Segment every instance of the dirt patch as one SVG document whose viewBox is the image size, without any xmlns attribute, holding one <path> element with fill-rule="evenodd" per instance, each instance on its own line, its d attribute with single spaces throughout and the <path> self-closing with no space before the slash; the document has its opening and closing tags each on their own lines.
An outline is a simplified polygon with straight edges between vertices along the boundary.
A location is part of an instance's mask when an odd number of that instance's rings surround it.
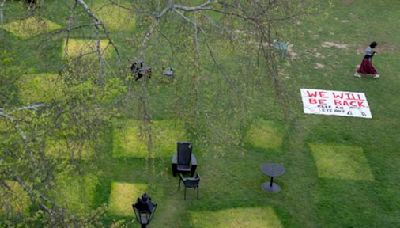
<svg viewBox="0 0 400 228">
<path fill-rule="evenodd" d="M 359 55 L 360 55 L 364 53 L 364 49 L 367 47 L 362 46 L 364 47 L 358 47 L 356 50 L 356 54 Z"/>
<path fill-rule="evenodd" d="M 379 44 L 377 48 L 377 51 L 388 52 L 395 52 L 400 50 L 399 45 L 387 43 L 381 43 L 383 44 Z"/>
<path fill-rule="evenodd" d="M 293 44 L 289 44 L 288 47 L 288 54 L 291 60 L 292 59 L 296 59 L 297 57 L 297 53 L 294 51 L 293 46 L 294 46 Z"/>
<path fill-rule="evenodd" d="M 325 67 L 325 65 L 320 63 L 315 63 L 314 69 L 321 69 Z"/>
<path fill-rule="evenodd" d="M 342 0 L 343 4 L 348 5 L 352 4 L 354 1 L 355 0 L 343 0 L 343 2 Z"/>
<path fill-rule="evenodd" d="M 378 43 L 378 45 L 376 49 L 377 54 L 379 55 L 379 53 L 392 53 L 399 52 L 400 50 L 400 46 L 395 44 L 385 43 Z M 357 47 L 356 52 L 359 55 L 363 54 L 366 47 L 367 49 L 368 45 L 368 44 L 362 46 L 361 45 Z"/>
<path fill-rule="evenodd" d="M 315 52 L 314 55 L 314 57 L 321 59 L 325 59 L 325 56 L 318 52 Z"/>
<path fill-rule="evenodd" d="M 333 48 L 331 47 L 342 49 L 347 49 L 349 45 L 347 44 L 342 44 L 331 42 L 326 41 L 324 42 L 323 42 L 321 46 L 325 48 Z"/>
</svg>

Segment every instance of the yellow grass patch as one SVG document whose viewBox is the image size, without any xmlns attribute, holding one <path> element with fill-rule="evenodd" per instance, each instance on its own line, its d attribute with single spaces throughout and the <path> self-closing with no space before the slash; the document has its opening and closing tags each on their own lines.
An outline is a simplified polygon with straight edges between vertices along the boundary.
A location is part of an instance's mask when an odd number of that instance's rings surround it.
<svg viewBox="0 0 400 228">
<path fill-rule="evenodd" d="M 13 217 L 13 215 L 22 214 L 28 213 L 28 209 L 30 205 L 30 200 L 28 195 L 19 184 L 15 181 L 6 181 L 6 184 L 10 187 L 10 191 L 8 191 L 2 188 L 0 188 L 0 215 L 7 215 Z"/>
<path fill-rule="evenodd" d="M 4 119 L 0 119 L 0 134 L 2 131 L 6 131 L 8 128 L 8 127 Z"/>
<path fill-rule="evenodd" d="M 318 172 L 319 177 L 326 178 L 330 178 L 352 180 L 364 180 L 373 181 L 374 177 L 369 166 L 368 161 L 364 155 L 362 148 L 357 146 L 332 145 L 320 144 L 309 144 L 311 151 L 317 166 Z"/>
<path fill-rule="evenodd" d="M 31 74 L 29 75 L 23 75 L 18 83 L 20 99 L 23 101 L 21 102 L 28 104 L 40 102 L 50 102 L 51 100 L 61 96 L 61 90 L 59 84 L 57 80 L 57 74 Z"/>
<path fill-rule="evenodd" d="M 66 43 L 66 39 L 63 40 L 62 49 L 62 54 L 63 58 L 72 57 L 79 57 L 81 56 L 85 58 L 92 58 L 96 57 L 96 50 L 97 40 L 81 39 L 70 39 L 68 40 L 68 44 Z M 109 40 L 100 40 L 100 49 L 103 56 L 107 58 L 111 57 L 112 52 L 112 48 L 109 44 Z"/>
<path fill-rule="evenodd" d="M 145 158 L 149 156 L 149 152 L 147 144 L 147 139 L 142 137 L 140 129 L 141 122 L 134 120 L 123 120 L 121 121 L 115 122 L 114 126 L 113 147 L 113 157 L 124 157 Z M 177 141 L 186 141 L 186 133 L 181 122 L 177 121 L 161 120 L 157 120 L 152 122 L 151 126 L 153 139 L 153 147 L 154 153 L 151 153 L 151 157 L 167 157 L 176 152 L 176 145 Z"/>
<path fill-rule="evenodd" d="M 101 5 L 97 6 L 96 4 L 95 9 L 95 13 L 105 25 L 108 30 L 115 31 L 130 31 L 134 29 L 136 21 L 133 12 L 115 5 Z M 131 7 L 127 4 L 123 4 L 128 8 Z M 121 4 L 122 2 L 120 1 L 115 1 Z"/>
<path fill-rule="evenodd" d="M 109 200 L 109 212 L 114 215 L 127 216 L 133 216 L 133 211 L 132 204 L 137 201 L 137 198 L 141 197 L 143 193 L 145 193 L 148 187 L 146 184 L 135 184 L 125 183 L 113 182 L 111 186 L 111 192 Z"/>
<path fill-rule="evenodd" d="M 263 207 L 257 207 L 253 208 L 236 208 L 217 211 L 209 211 L 191 212 L 191 224 L 193 227 L 212 228 L 223 228 L 227 227 L 244 228 L 266 228 L 270 227 L 277 228 L 282 227 L 281 223 L 273 208 L 269 207 L 261 208 Z"/>
<path fill-rule="evenodd" d="M 246 141 L 252 145 L 252 146 L 263 149 L 277 149 L 281 146 L 282 142 L 283 135 L 277 124 L 272 121 L 262 120 L 258 120 L 252 125 L 250 130 L 248 132 L 246 137 Z"/>
<path fill-rule="evenodd" d="M 61 26 L 57 24 L 46 19 L 35 17 L 28 17 L 28 18 L 21 20 L 11 22 L 0 27 L 2 28 L 18 37 L 22 38 L 23 39 L 27 39 L 40 34 L 43 33 L 53 31 L 62 28 Z"/>
</svg>

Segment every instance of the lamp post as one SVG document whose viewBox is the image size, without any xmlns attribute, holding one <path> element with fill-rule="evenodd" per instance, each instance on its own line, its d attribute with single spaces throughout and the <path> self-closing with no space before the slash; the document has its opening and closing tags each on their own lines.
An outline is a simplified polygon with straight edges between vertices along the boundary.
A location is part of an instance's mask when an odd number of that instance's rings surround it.
<svg viewBox="0 0 400 228">
<path fill-rule="evenodd" d="M 132 205 L 136 218 L 138 222 L 141 226 L 143 228 L 150 223 L 150 221 L 156 210 L 157 206 L 157 204 L 152 202 L 150 197 L 145 192 L 140 199 L 139 197 L 138 201 Z"/>
</svg>

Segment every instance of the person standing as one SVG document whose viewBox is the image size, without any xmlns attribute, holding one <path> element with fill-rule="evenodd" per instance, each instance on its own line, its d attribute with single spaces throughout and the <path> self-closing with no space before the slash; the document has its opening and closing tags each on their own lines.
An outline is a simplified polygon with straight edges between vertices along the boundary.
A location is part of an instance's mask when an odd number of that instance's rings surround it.
<svg viewBox="0 0 400 228">
<path fill-rule="evenodd" d="M 372 75 L 373 78 L 379 78 L 379 75 L 372 63 L 372 59 L 373 57 L 376 53 L 375 48 L 377 47 L 378 43 L 374 41 L 365 49 L 364 53 L 364 57 L 361 63 L 357 68 L 357 72 L 353 75 L 356 77 L 361 77 L 362 74 Z"/>
</svg>

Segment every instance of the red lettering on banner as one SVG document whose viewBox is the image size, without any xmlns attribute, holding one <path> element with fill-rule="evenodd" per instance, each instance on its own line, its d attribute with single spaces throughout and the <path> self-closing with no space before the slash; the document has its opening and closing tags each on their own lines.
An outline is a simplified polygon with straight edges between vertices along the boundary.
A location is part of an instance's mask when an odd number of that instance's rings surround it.
<svg viewBox="0 0 400 228">
<path fill-rule="evenodd" d="M 367 118 L 372 118 L 370 113 L 366 96 L 362 93 L 355 92 L 341 91 L 337 91 L 314 89 L 301 89 L 301 93 L 304 104 L 304 113 L 323 114 L 329 115 L 352 116 Z"/>
<path fill-rule="evenodd" d="M 334 105 L 338 105 L 341 106 L 342 104 L 341 100 L 334 100 Z"/>
<path fill-rule="evenodd" d="M 315 91 L 312 93 L 309 91 L 307 91 L 308 97 L 317 97 L 317 91 Z"/>
<path fill-rule="evenodd" d="M 334 100 L 334 105 L 337 106 L 356 106 L 360 108 L 363 107 L 365 107 L 363 103 L 365 101 L 359 101 L 353 100 L 349 101 L 345 100 L 344 101 L 340 100 Z M 321 102 L 320 103 L 321 105 Z"/>
<path fill-rule="evenodd" d="M 308 100 L 310 104 L 317 104 L 317 100 L 313 98 L 309 98 Z"/>
<path fill-rule="evenodd" d="M 326 103 L 326 99 L 319 99 L 319 104 L 321 105 L 325 105 Z"/>
<path fill-rule="evenodd" d="M 346 97 L 345 95 L 344 99 L 349 100 L 359 100 L 361 101 L 362 99 L 360 95 L 360 94 L 349 93 L 345 93 Z M 340 97 L 343 98 L 343 97 L 344 96 Z M 336 96 L 335 98 L 337 98 Z"/>
<path fill-rule="evenodd" d="M 334 98 L 341 98 L 342 100 L 343 96 L 343 93 L 337 94 L 335 92 L 331 93 L 333 94 Z"/>
<path fill-rule="evenodd" d="M 357 106 L 358 104 L 358 102 L 356 101 L 351 101 L 348 103 L 352 106 Z"/>
</svg>

